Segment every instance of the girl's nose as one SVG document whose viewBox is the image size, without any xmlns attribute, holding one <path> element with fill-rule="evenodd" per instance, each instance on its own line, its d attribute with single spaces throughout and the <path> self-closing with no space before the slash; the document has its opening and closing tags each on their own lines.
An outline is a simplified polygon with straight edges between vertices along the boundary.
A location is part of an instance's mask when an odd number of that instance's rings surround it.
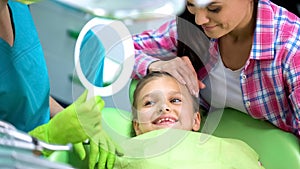
<svg viewBox="0 0 300 169">
<path fill-rule="evenodd" d="M 201 8 L 202 9 L 197 9 L 197 11 L 195 13 L 195 23 L 198 25 L 202 25 L 208 22 L 209 22 L 209 17 L 208 19 L 206 10 Z"/>
<path fill-rule="evenodd" d="M 165 113 L 172 111 L 171 110 L 169 106 L 165 104 L 162 104 L 160 110 L 160 112 Z"/>
</svg>

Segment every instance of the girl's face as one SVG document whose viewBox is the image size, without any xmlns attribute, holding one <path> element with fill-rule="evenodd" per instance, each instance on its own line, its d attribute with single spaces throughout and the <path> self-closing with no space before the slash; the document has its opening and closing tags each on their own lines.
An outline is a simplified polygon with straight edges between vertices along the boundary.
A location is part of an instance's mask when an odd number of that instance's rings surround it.
<svg viewBox="0 0 300 169">
<path fill-rule="evenodd" d="M 193 106 L 192 97 L 186 87 L 178 83 L 174 78 L 166 76 L 154 78 L 151 82 L 145 85 L 140 91 L 136 98 L 137 102 L 136 109 L 137 107 L 137 120 L 133 122 L 135 131 L 137 135 L 145 133 L 154 130 L 165 128 L 173 128 L 185 130 L 193 130 L 197 131 L 200 127 L 200 116 L 199 112 L 195 113 Z"/>
<path fill-rule="evenodd" d="M 211 2 L 205 7 L 198 7 L 196 2 L 202 0 L 187 0 L 187 7 L 190 13 L 195 14 L 195 22 L 197 25 L 201 25 L 207 36 L 214 38 L 219 38 L 227 34 L 236 32 L 237 34 L 242 29 L 246 27 L 252 18 L 253 8 L 253 0 L 210 0 Z"/>
</svg>

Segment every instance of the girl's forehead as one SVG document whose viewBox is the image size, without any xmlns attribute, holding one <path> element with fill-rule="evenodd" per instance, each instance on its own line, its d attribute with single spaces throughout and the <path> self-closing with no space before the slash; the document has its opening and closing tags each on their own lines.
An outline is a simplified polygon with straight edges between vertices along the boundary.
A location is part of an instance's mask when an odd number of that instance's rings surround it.
<svg viewBox="0 0 300 169">
<path fill-rule="evenodd" d="M 175 78 L 168 76 L 163 76 L 155 78 L 154 78 L 145 85 L 146 86 L 151 87 L 149 88 L 154 88 L 160 86 L 162 88 L 167 87 L 165 88 L 174 87 L 181 87 L 181 85 Z"/>
<path fill-rule="evenodd" d="M 151 93 L 152 92 L 163 91 L 167 92 L 168 91 L 173 91 L 175 94 L 175 90 L 178 93 L 183 93 L 188 90 L 185 90 L 186 87 L 182 84 L 178 82 L 175 78 L 167 76 L 165 76 L 161 77 L 155 78 L 150 81 L 144 86 L 141 89 L 142 93 L 141 91 L 140 96 L 145 94 L 147 94 L 143 92 Z"/>
</svg>

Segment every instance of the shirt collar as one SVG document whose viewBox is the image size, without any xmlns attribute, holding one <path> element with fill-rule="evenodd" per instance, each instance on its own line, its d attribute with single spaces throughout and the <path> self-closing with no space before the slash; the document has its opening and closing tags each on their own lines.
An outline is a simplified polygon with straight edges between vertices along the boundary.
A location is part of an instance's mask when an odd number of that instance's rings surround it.
<svg viewBox="0 0 300 169">
<path fill-rule="evenodd" d="M 251 52 L 250 57 L 250 59 L 255 59 L 259 60 L 266 59 L 273 59 L 274 57 L 274 40 L 275 36 L 274 13 L 272 9 L 272 7 L 269 0 L 259 0 L 258 5 L 257 13 L 256 24 L 254 35 L 254 38 Z"/>
</svg>

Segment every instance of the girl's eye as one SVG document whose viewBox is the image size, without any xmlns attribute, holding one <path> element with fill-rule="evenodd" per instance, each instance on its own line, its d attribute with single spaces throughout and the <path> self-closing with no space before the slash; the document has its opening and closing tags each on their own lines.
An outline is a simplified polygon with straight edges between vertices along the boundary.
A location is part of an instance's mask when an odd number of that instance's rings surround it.
<svg viewBox="0 0 300 169">
<path fill-rule="evenodd" d="M 146 101 L 144 104 L 144 106 L 150 106 L 154 105 L 154 102 L 152 101 Z"/>
<path fill-rule="evenodd" d="M 171 102 L 174 103 L 180 103 L 181 101 L 181 99 L 175 98 L 171 99 Z"/>
</svg>

